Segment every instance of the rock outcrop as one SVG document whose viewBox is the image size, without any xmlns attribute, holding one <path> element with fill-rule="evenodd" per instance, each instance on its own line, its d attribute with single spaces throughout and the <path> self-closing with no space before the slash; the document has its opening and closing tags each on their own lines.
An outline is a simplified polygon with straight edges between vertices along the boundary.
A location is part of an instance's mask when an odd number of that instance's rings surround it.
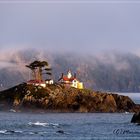
<svg viewBox="0 0 140 140">
<path fill-rule="evenodd" d="M 24 108 L 31 109 L 35 108 L 36 109 L 43 109 L 47 111 L 64 112 L 127 112 L 136 112 L 140 109 L 140 105 L 136 105 L 129 97 L 115 94 L 107 93 L 102 93 L 98 91 L 95 92 L 87 89 L 83 89 L 81 90 L 69 87 L 66 87 L 62 85 L 57 84 L 53 85 L 49 85 L 45 88 L 38 86 L 26 85 L 28 84 L 24 83 L 7 90 L 0 92 L 0 107 L 1 111 L 6 106 L 11 107 L 15 109 L 20 109 Z"/>
<path fill-rule="evenodd" d="M 138 112 L 134 114 L 131 120 L 131 123 L 136 123 L 140 124 L 140 112 Z"/>
</svg>

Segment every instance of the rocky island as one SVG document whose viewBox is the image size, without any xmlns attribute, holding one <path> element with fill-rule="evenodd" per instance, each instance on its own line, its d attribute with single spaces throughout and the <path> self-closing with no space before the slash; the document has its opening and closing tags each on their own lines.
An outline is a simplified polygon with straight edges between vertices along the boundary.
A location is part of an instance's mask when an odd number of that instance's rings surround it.
<svg viewBox="0 0 140 140">
<path fill-rule="evenodd" d="M 140 105 L 135 104 L 129 97 L 110 93 L 102 93 L 98 91 L 94 91 L 86 89 L 75 89 L 77 88 L 63 86 L 62 84 L 57 84 L 49 85 L 45 88 L 40 86 L 28 85 L 27 83 L 23 83 L 7 90 L 3 91 L 0 92 L 0 109 L 2 110 L 6 108 L 12 108 L 16 110 L 29 109 L 42 109 L 50 112 L 136 112 L 140 109 Z"/>
<path fill-rule="evenodd" d="M 39 109 L 43 109 L 44 111 L 59 112 L 136 112 L 140 109 L 140 105 L 135 104 L 129 97 L 110 93 L 105 93 L 97 91 L 89 90 L 84 87 L 84 83 L 80 81 L 77 77 L 76 72 L 74 75 L 69 69 L 67 75 L 62 74 L 60 78 L 56 82 L 52 77 L 52 70 L 49 65 L 47 61 L 35 61 L 26 66 L 32 73 L 32 75 L 27 82 L 18 85 L 14 87 L 0 92 L 0 110 L 8 109 L 21 110 L 25 109 L 26 110 L 24 111 L 36 109 L 35 110 Z"/>
</svg>

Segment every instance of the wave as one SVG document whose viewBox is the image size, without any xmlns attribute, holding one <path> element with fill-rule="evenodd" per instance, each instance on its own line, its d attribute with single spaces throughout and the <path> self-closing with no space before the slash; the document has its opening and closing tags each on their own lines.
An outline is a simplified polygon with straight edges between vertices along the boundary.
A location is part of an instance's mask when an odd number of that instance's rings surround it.
<svg viewBox="0 0 140 140">
<path fill-rule="evenodd" d="M 59 124 L 55 123 L 45 123 L 37 121 L 38 122 L 33 123 L 35 122 L 29 122 L 28 125 L 33 126 L 41 126 L 45 127 L 50 126 L 59 127 Z"/>
<path fill-rule="evenodd" d="M 8 130 L 0 130 L 0 134 L 5 134 L 7 131 Z"/>
<path fill-rule="evenodd" d="M 11 109 L 8 111 L 16 113 L 16 110 L 12 109 Z"/>
<path fill-rule="evenodd" d="M 15 130 L 0 130 L 0 134 L 8 134 L 19 133 L 23 133 L 23 131 Z"/>
</svg>

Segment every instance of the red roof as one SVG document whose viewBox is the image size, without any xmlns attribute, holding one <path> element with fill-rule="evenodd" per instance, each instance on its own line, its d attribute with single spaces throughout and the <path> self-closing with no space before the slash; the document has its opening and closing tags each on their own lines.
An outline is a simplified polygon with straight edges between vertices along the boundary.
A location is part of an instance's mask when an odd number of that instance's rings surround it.
<svg viewBox="0 0 140 140">
<path fill-rule="evenodd" d="M 34 84 L 44 84 L 45 82 L 41 80 L 30 80 L 28 81 L 27 82 L 27 83 Z"/>
<path fill-rule="evenodd" d="M 69 81 L 70 82 L 76 79 L 77 78 L 71 77 L 73 78 L 68 78 L 67 76 L 63 76 L 62 80 L 63 78 L 63 81 Z"/>
</svg>

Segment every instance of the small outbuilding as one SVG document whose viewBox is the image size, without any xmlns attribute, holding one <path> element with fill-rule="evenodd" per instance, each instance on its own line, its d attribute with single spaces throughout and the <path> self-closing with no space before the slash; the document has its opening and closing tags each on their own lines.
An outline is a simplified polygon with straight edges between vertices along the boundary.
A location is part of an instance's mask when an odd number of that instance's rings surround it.
<svg viewBox="0 0 140 140">
<path fill-rule="evenodd" d="M 50 85 L 54 84 L 54 80 L 52 79 L 47 79 L 46 78 L 45 83 Z"/>
</svg>

